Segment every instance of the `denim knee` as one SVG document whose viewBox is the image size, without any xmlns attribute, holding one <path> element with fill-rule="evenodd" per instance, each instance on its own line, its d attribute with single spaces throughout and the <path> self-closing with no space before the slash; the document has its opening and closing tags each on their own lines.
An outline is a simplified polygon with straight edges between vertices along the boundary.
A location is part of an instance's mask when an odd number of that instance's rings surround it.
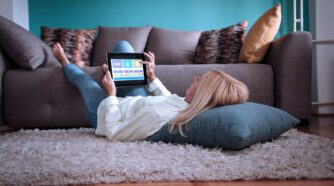
<svg viewBox="0 0 334 186">
<path fill-rule="evenodd" d="M 111 52 L 116 53 L 133 53 L 135 52 L 133 48 L 130 43 L 124 40 L 120 40 L 122 41 L 118 41 L 114 46 Z"/>
</svg>

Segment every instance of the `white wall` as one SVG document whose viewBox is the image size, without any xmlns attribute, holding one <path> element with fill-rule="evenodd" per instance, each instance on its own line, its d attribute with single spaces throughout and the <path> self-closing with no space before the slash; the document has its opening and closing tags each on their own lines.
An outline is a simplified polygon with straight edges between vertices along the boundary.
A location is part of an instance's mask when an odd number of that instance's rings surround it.
<svg viewBox="0 0 334 186">
<path fill-rule="evenodd" d="M 24 28 L 28 30 L 29 30 L 29 19 L 28 4 L 28 0 L 0 0 L 0 15 L 1 15 L 11 20 L 20 25 Z"/>
<path fill-rule="evenodd" d="M 11 20 L 13 19 L 13 5 L 12 0 L 0 0 L 0 15 L 1 15 Z"/>
<path fill-rule="evenodd" d="M 310 3 L 311 27 L 311 31 L 314 39 L 313 46 L 313 54 L 315 55 L 313 58 L 316 70 L 316 80 L 317 92 L 316 92 L 318 99 L 316 103 L 313 103 L 313 112 L 321 114 L 334 114 L 334 21 L 334 13 L 333 9 L 334 5 L 334 0 L 311 0 Z"/>
</svg>

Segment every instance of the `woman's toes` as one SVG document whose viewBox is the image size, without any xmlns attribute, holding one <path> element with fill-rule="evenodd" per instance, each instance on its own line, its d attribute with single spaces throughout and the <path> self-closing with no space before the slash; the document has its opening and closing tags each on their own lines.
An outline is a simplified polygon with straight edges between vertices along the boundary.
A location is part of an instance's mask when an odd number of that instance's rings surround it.
<svg viewBox="0 0 334 186">
<path fill-rule="evenodd" d="M 54 56 L 56 57 L 59 62 L 63 65 L 68 64 L 69 62 L 63 49 L 59 43 L 56 43 L 52 48 Z"/>
</svg>

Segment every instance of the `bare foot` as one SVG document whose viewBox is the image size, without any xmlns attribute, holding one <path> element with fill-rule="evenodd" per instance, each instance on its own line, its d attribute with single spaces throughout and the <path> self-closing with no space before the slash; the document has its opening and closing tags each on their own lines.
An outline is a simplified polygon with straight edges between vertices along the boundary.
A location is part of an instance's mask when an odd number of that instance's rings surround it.
<svg viewBox="0 0 334 186">
<path fill-rule="evenodd" d="M 57 43 L 53 46 L 52 50 L 53 48 L 53 53 L 54 55 L 63 66 L 70 63 L 67 58 L 62 47 L 59 43 Z"/>
</svg>

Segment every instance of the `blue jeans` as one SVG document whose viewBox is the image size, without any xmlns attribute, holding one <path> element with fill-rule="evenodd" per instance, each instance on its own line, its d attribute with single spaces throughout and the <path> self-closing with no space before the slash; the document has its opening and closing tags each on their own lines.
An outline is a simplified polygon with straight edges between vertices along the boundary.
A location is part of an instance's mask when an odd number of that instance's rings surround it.
<svg viewBox="0 0 334 186">
<path fill-rule="evenodd" d="M 91 76 L 87 74 L 74 64 L 67 64 L 69 65 L 64 65 L 63 69 L 66 76 L 70 82 L 78 88 L 84 100 L 86 111 L 87 117 L 89 122 L 93 128 L 97 128 L 97 109 L 100 103 L 108 96 L 106 92 Z M 148 95 L 147 91 L 142 87 L 132 88 L 134 87 L 128 87 L 124 88 L 117 88 L 117 95 L 124 96 Z M 113 48 L 112 52 L 125 52 L 132 53 L 135 51 L 132 47 L 128 42 L 124 41 L 119 41 Z"/>
</svg>

